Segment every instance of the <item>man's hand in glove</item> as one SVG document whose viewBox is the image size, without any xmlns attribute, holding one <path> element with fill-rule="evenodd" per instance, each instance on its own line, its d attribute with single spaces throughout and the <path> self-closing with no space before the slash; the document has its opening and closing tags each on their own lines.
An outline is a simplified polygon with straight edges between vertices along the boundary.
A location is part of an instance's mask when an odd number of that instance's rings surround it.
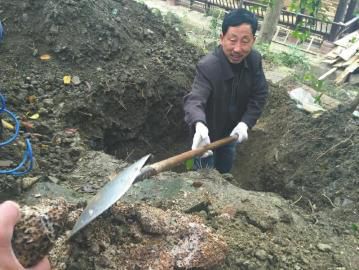
<svg viewBox="0 0 359 270">
<path fill-rule="evenodd" d="M 241 122 L 237 124 L 237 125 L 233 130 L 230 135 L 232 136 L 236 135 L 238 136 L 237 143 L 241 143 L 247 140 L 248 138 L 248 132 L 247 134 L 248 126 L 243 122 Z"/>
<path fill-rule="evenodd" d="M 207 127 L 201 122 L 197 122 L 196 124 L 194 137 L 193 138 L 192 150 L 199 148 L 210 143 L 210 139 L 208 134 L 209 132 Z M 202 157 L 203 158 L 204 158 L 214 154 L 213 153 L 211 150 L 209 150 L 203 154 Z"/>
</svg>

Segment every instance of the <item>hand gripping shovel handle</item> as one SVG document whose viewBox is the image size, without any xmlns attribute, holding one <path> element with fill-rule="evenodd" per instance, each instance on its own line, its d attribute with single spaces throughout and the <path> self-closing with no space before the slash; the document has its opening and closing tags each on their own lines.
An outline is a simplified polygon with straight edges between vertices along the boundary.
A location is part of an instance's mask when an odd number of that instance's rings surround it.
<svg viewBox="0 0 359 270">
<path fill-rule="evenodd" d="M 236 135 L 234 136 L 229 136 L 211 143 L 199 148 L 182 153 L 164 160 L 160 161 L 156 163 L 145 166 L 141 171 L 141 174 L 136 178 L 136 182 L 145 179 L 172 168 L 188 160 L 197 156 L 201 156 L 209 150 L 213 150 L 220 147 L 234 142 L 238 139 Z"/>
</svg>

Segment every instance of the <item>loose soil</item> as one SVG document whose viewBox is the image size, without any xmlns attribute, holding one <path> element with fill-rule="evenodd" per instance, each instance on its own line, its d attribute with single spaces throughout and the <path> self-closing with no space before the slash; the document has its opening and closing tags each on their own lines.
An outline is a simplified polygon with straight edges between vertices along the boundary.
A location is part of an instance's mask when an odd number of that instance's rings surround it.
<svg viewBox="0 0 359 270">
<path fill-rule="evenodd" d="M 50 255 L 54 269 L 161 269 L 356 269 L 358 264 L 359 151 L 358 120 L 341 108 L 323 113 L 318 119 L 298 110 L 288 96 L 286 91 L 296 86 L 293 79 L 279 85 L 270 85 L 270 97 L 262 118 L 249 134 L 249 140 L 238 147 L 236 163 L 232 175 L 221 175 L 215 171 L 164 173 L 135 185 L 126 195 L 122 203 L 113 207 L 79 235 L 77 240 L 70 244 L 65 241 L 66 235 L 61 236 Z M 182 97 L 189 91 L 197 61 L 204 53 L 186 41 L 185 31 L 167 20 L 158 12 L 142 4 L 127 0 L 59 0 L 17 1 L 3 0 L 0 4 L 0 15 L 6 31 L 5 41 L 0 45 L 0 80 L 1 94 L 7 98 L 7 108 L 17 114 L 21 120 L 21 135 L 15 144 L 1 148 L 0 161 L 10 161 L 14 167 L 24 154 L 24 134 L 30 134 L 36 163 L 33 171 L 25 177 L 0 175 L 0 200 L 13 199 L 25 205 L 39 205 L 43 196 L 52 199 L 63 197 L 80 212 L 88 198 L 92 196 L 110 179 L 127 165 L 145 154 L 153 153 L 156 161 L 187 150 L 190 144 L 183 118 Z M 170 225 L 174 221 L 184 225 L 185 231 L 174 229 Z M 158 230 L 158 223 L 170 224 L 167 231 Z M 64 84 L 63 78 L 67 74 L 74 78 L 70 84 Z M 0 136 L 4 140 L 11 132 L 5 129 Z M 50 54 L 51 60 L 40 60 L 43 54 Z M 201 252 L 194 254 L 189 251 L 193 246 Z M 29 119 L 38 112 L 39 119 Z M 209 250 L 217 250 L 216 256 Z"/>
</svg>

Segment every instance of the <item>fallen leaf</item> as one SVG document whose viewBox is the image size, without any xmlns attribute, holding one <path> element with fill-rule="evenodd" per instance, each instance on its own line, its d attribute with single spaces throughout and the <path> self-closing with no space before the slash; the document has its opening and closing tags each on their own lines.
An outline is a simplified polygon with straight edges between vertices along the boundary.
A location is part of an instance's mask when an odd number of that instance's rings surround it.
<svg viewBox="0 0 359 270">
<path fill-rule="evenodd" d="M 33 124 L 30 123 L 26 121 L 22 120 L 21 123 L 22 127 L 23 126 L 28 130 L 33 128 Z"/>
<path fill-rule="evenodd" d="M 14 130 L 14 126 L 8 122 L 2 119 L 1 120 L 2 126 L 5 128 L 10 130 Z"/>
<path fill-rule="evenodd" d="M 36 96 L 30 95 L 32 96 L 28 96 L 27 99 L 27 101 L 32 104 L 32 103 L 36 103 L 37 99 Z"/>
<path fill-rule="evenodd" d="M 39 118 L 41 116 L 37 113 L 33 114 L 33 115 L 28 118 L 34 120 L 35 120 Z"/>
<path fill-rule="evenodd" d="M 78 130 L 77 128 L 66 128 L 65 131 L 65 133 L 71 135 L 75 134 Z"/>
<path fill-rule="evenodd" d="M 40 59 L 43 60 L 50 60 L 51 58 L 52 57 L 48 54 L 44 54 L 40 56 Z"/>
<path fill-rule="evenodd" d="M 67 75 L 68 76 L 64 76 L 63 81 L 65 85 L 67 85 L 71 83 L 71 76 Z"/>
</svg>

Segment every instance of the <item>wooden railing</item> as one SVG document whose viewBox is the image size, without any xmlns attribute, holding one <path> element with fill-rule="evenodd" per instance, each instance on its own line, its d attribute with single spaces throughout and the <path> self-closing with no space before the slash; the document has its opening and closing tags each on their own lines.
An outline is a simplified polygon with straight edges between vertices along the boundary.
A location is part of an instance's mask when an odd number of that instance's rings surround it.
<svg viewBox="0 0 359 270">
<path fill-rule="evenodd" d="M 298 29 L 302 31 L 308 31 L 321 37 L 326 40 L 334 41 L 338 37 L 343 34 L 355 25 L 359 19 L 359 16 L 345 23 L 339 23 L 324 19 L 317 18 L 303 14 L 297 13 L 282 9 L 280 16 L 279 23 L 293 29 Z M 215 7 L 227 10 L 235 9 L 239 7 L 240 0 L 177 0 L 177 2 L 183 4 L 187 2 L 185 5 L 198 8 L 202 8 L 205 12 Z M 248 1 L 243 1 L 243 7 L 248 10 L 254 13 L 260 18 L 264 18 L 266 12 L 267 6 L 259 3 Z"/>
</svg>

